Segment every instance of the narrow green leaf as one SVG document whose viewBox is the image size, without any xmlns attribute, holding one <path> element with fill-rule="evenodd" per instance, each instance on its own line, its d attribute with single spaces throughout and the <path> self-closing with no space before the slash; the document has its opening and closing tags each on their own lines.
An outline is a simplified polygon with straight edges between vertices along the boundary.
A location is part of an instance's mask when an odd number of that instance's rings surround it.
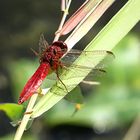
<svg viewBox="0 0 140 140">
<path fill-rule="evenodd" d="M 140 4 L 140 0 L 129 0 L 125 6 L 114 16 L 111 20 L 102 30 L 89 44 L 86 48 L 85 50 L 87 51 L 98 50 L 109 50 L 113 49 L 118 42 L 132 29 L 139 20 L 140 18 L 140 10 L 139 6 Z M 41 100 L 37 103 L 33 109 L 33 112 L 32 117 L 34 118 L 39 116 L 50 109 L 53 106 L 64 97 L 67 93 L 64 89 L 63 85 L 61 83 L 57 82 L 58 83 L 54 86 L 52 88 L 45 96 L 41 98 Z M 86 71 L 82 73 L 81 73 L 76 69 L 78 68 L 73 68 L 73 70 L 65 71 L 63 73 L 61 77 L 60 76 L 61 79 L 68 88 L 69 92 L 70 91 L 78 85 L 84 78 L 89 72 L 90 71 Z M 84 65 L 93 66 L 94 68 L 92 61 L 88 61 L 91 60 L 92 60 L 92 55 L 90 56 L 81 55 L 76 61 L 74 64 L 79 65 Z M 98 58 L 94 63 L 94 65 L 96 61 L 96 65 L 97 64 L 101 61 L 101 57 L 100 60 Z M 74 78 L 69 78 L 71 77 L 76 77 Z M 104 57 L 103 55 L 102 60 Z"/>
</svg>

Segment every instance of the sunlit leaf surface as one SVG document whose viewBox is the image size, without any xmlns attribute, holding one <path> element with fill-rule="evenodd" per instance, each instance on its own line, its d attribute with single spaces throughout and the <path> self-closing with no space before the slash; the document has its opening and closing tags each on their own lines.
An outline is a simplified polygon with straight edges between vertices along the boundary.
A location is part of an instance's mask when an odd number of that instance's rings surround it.
<svg viewBox="0 0 140 140">
<path fill-rule="evenodd" d="M 5 112 L 8 117 L 13 121 L 20 119 L 21 115 L 22 116 L 24 109 L 23 111 L 23 106 L 22 105 L 18 105 L 13 103 L 2 103 L 4 104 L 0 104 L 0 110 Z"/>
</svg>

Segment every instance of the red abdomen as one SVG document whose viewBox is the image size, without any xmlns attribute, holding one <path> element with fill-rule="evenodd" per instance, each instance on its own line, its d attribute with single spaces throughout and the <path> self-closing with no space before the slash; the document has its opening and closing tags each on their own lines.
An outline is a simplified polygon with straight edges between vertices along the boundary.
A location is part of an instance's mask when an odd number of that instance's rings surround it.
<svg viewBox="0 0 140 140">
<path fill-rule="evenodd" d="M 40 86 L 41 86 L 42 82 L 48 74 L 50 70 L 50 65 L 47 63 L 41 63 L 37 70 L 36 71 L 30 79 L 29 79 L 24 87 L 24 88 L 21 93 L 18 101 L 18 104 L 20 104 L 29 99 L 29 97 L 31 97 L 33 93 L 35 93 Z"/>
</svg>

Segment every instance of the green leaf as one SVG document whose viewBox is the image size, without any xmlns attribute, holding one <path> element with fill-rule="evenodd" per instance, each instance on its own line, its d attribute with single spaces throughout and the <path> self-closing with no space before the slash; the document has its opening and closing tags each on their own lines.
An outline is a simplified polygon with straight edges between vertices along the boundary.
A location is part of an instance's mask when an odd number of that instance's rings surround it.
<svg viewBox="0 0 140 140">
<path fill-rule="evenodd" d="M 13 121 L 19 120 L 20 118 L 23 114 L 23 112 L 24 110 L 22 105 L 20 105 L 12 103 L 2 103 L 4 104 L 0 104 L 0 110 L 5 112 L 8 117 Z"/>
<path fill-rule="evenodd" d="M 112 50 L 119 41 L 134 27 L 139 20 L 140 18 L 140 7 L 139 9 L 140 1 L 138 0 L 129 0 L 126 4 L 110 21 L 102 30 L 87 46 L 85 50 L 87 51 L 102 50 L 108 50 L 108 51 Z M 33 112 L 32 117 L 34 118 L 39 116 L 50 109 L 53 106 L 64 97 L 67 93 L 63 88 L 63 86 L 61 83 L 57 82 L 58 83 L 54 86 L 52 88 L 45 96 L 41 98 L 39 102 L 37 103 L 33 109 Z M 73 68 L 72 70 L 66 71 L 63 72 L 60 78 L 68 88 L 68 91 L 70 91 L 76 87 L 84 78 L 91 71 L 86 71 L 81 73 L 76 69 L 78 68 Z M 86 65 L 95 67 L 104 57 L 104 56 L 101 58 L 96 60 L 96 61 L 93 66 L 92 59 L 92 55 L 90 56 L 81 55 L 74 63 L 74 64 L 79 65 Z M 75 78 L 70 78 L 70 77 L 74 77 Z"/>
</svg>

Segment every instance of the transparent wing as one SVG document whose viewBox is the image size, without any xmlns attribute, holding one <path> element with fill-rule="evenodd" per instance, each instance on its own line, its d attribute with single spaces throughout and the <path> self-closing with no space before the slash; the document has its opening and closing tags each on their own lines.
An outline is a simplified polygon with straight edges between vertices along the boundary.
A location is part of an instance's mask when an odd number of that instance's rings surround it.
<svg viewBox="0 0 140 140">
<path fill-rule="evenodd" d="M 75 70 L 76 68 L 76 73 L 72 78 L 71 74 L 70 77 L 65 77 L 67 78 L 66 80 L 73 78 L 76 78 L 80 76 L 83 77 L 83 75 L 82 74 L 86 72 L 84 71 L 88 71 L 92 70 L 88 75 L 83 81 L 83 83 L 88 85 L 91 86 L 95 85 L 99 85 L 100 83 L 98 78 L 102 76 L 106 73 L 106 71 L 102 69 L 109 63 L 111 62 L 114 57 L 114 54 L 112 52 L 104 50 L 89 51 L 85 51 L 73 50 L 69 52 L 65 57 L 61 59 L 63 64 L 62 66 L 63 66 L 65 70 L 69 70 L 74 72 L 75 74 Z M 104 60 L 100 62 L 100 64 L 99 65 L 95 67 L 94 66 L 81 65 L 72 64 L 81 54 L 82 52 L 86 57 L 86 55 L 88 56 L 92 55 L 92 58 L 94 55 L 94 59 L 87 61 L 92 61 L 93 63 L 94 64 L 97 58 L 104 56 L 102 55 L 106 56 Z M 83 98 L 84 98 L 81 93 L 81 90 L 79 93 L 76 89 L 76 92 L 73 92 L 73 91 L 64 98 L 71 102 L 79 103 L 83 103 Z M 60 75 L 64 73 L 61 73 L 63 70 L 61 66 L 59 70 L 59 73 Z M 66 86 L 74 86 L 71 84 L 69 85 Z M 57 93 L 56 93 L 57 95 L 59 94 Z M 94 68 L 93 70 L 93 66 L 94 67 Z M 64 89 L 65 91 L 65 86 Z"/>
<path fill-rule="evenodd" d="M 43 34 L 40 35 L 39 44 L 39 52 L 41 55 L 42 51 L 44 51 L 49 45 L 47 41 L 46 41 Z"/>
<path fill-rule="evenodd" d="M 93 66 L 91 68 L 90 66 L 82 65 L 83 66 L 79 65 L 81 66 L 77 65 L 79 66 L 73 64 L 72 63 L 78 58 L 81 54 L 81 53 L 86 56 L 92 56 L 93 59 L 91 61 L 90 57 L 89 57 L 88 61 L 92 62 L 94 66 L 94 62 L 95 64 L 97 59 L 98 60 L 100 57 L 105 56 L 105 57 L 98 65 L 94 67 L 94 69 L 96 69 L 100 70 L 106 67 L 115 57 L 115 55 L 110 51 L 103 50 L 87 51 L 73 50 L 71 51 L 63 58 L 62 57 L 62 62 L 66 67 L 71 66 L 71 63 L 72 65 L 72 67 L 74 67 L 84 69 L 93 69 Z"/>
<path fill-rule="evenodd" d="M 71 80 L 71 78 L 75 78 L 77 75 L 82 77 L 83 75 L 80 73 L 84 73 L 86 71 L 91 71 L 88 75 L 84 80 L 85 83 L 95 84 L 96 85 L 100 83 L 98 82 L 97 82 L 101 77 L 101 76 L 105 75 L 106 71 L 104 70 L 107 66 L 114 58 L 114 54 L 111 52 L 103 50 L 89 51 L 84 51 L 84 52 L 77 50 L 73 50 L 69 52 L 62 60 L 62 66 L 63 67 L 60 66 L 58 70 L 58 75 L 61 75 L 63 70 L 62 67 L 64 68 L 65 70 L 69 70 L 73 71 L 73 68 L 76 68 L 77 74 L 73 77 L 69 77 Z M 79 65 L 72 64 L 79 56 L 82 52 L 85 55 L 93 55 L 94 57 L 94 59 L 90 60 L 87 61 L 92 61 L 93 65 L 93 66 Z M 95 62 L 97 58 L 102 57 L 102 55 L 106 55 L 106 56 L 97 66 L 93 67 L 94 65 L 94 61 Z M 48 76 L 47 79 L 49 80 L 55 81 L 59 79 L 57 77 L 55 73 L 53 76 Z M 52 82 L 53 84 L 55 83 L 53 82 Z M 51 83 L 50 81 L 48 82 Z M 79 73 L 81 74 L 78 74 Z"/>
<path fill-rule="evenodd" d="M 10 124 L 14 127 L 15 127 L 21 124 L 21 120 L 18 120 L 10 122 Z M 26 130 L 28 130 L 31 126 L 33 122 L 34 119 L 29 119 L 28 123 L 25 129 Z"/>
<path fill-rule="evenodd" d="M 81 53 L 81 51 L 76 50 L 72 50 L 71 52 L 62 59 L 62 62 L 66 71 L 67 70 L 73 71 L 74 74 L 69 76 L 70 77 L 65 77 L 68 79 L 66 80 L 74 78 L 83 77 L 85 72 L 90 74 L 84 79 L 84 80 L 86 84 L 94 85 L 98 85 L 101 84 L 97 81 L 100 81 L 102 76 L 103 77 L 106 73 L 106 71 L 104 70 L 107 66 L 114 58 L 115 57 L 113 53 L 109 51 L 103 50 L 90 51 L 86 51 L 82 52 L 85 56 L 87 55 L 89 59 L 87 61 L 87 63 L 84 63 L 81 65 L 72 64 L 72 63 Z M 97 65 L 96 60 L 98 61 L 100 57 L 101 59 L 103 56 L 107 56 Z M 93 65 L 88 65 L 88 63 L 90 60 L 90 64 L 92 63 Z M 92 59 L 89 58 L 91 58 L 90 56 L 92 55 Z M 76 70 L 76 74 L 75 72 Z M 72 84 L 71 86 L 73 86 Z"/>
<path fill-rule="evenodd" d="M 71 50 L 62 60 L 62 66 L 60 66 L 58 70 L 58 74 L 59 76 L 61 75 L 63 70 L 62 68 L 63 66 L 65 70 L 70 70 L 74 72 L 75 74 L 75 68 L 76 70 L 76 74 L 72 76 L 68 77 L 67 78 L 66 76 L 67 80 L 72 78 L 81 77 L 79 76 L 83 77 L 83 74 L 87 71 L 89 71 L 90 72 L 88 76 L 84 79 L 84 83 L 90 85 L 99 85 L 100 83 L 98 82 L 99 78 L 98 80 L 99 76 L 101 78 L 102 75 L 106 73 L 106 71 L 102 68 L 105 68 L 106 65 L 111 62 L 113 58 L 114 60 L 114 54 L 111 52 L 103 50 L 89 51 L 84 51 L 80 52 L 82 51 L 76 50 Z M 93 66 L 89 66 L 82 64 L 84 65 L 76 65 L 71 63 L 76 60 L 82 52 L 86 57 L 87 54 L 88 56 L 93 55 L 92 58 L 94 55 L 94 59 L 90 59 L 87 61 L 91 61 L 93 64 Z M 104 60 L 100 62 L 100 64 L 94 67 L 94 62 L 95 62 L 97 58 L 102 57 L 104 55 L 106 56 Z M 55 78 L 58 80 L 59 80 L 57 76 L 55 74 Z M 49 77 L 48 77 L 47 79 L 53 79 Z M 66 85 L 69 86 L 74 86 L 72 85 Z M 56 81 L 55 79 L 54 83 Z M 65 91 L 65 86 L 64 89 Z M 56 94 L 58 94 L 57 92 Z M 75 94 L 74 96 L 76 96 Z"/>
<path fill-rule="evenodd" d="M 81 54 L 88 55 L 92 55 L 93 58 L 93 55 L 95 59 L 94 60 L 96 60 L 96 58 L 102 57 L 103 55 L 107 57 L 106 58 L 108 57 L 111 61 L 112 58 L 115 58 L 115 54 L 114 56 L 113 52 L 104 50 L 100 50 L 90 51 L 82 51 L 74 49 L 73 49 L 69 52 L 68 53 L 63 59 L 62 57 L 62 62 L 67 63 L 73 63 Z"/>
</svg>

